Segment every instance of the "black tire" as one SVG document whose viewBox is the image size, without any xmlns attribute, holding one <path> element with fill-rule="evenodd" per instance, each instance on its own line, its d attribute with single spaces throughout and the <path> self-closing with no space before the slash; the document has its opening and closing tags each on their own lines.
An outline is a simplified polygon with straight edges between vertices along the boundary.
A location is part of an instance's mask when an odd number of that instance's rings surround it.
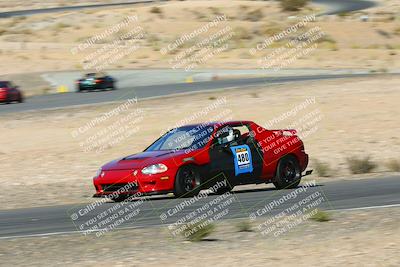
<svg viewBox="0 0 400 267">
<path fill-rule="evenodd" d="M 114 83 L 112 82 L 110 82 L 107 89 L 110 90 L 115 90 L 116 89 Z"/>
<path fill-rule="evenodd" d="M 273 183 L 277 189 L 287 189 L 296 188 L 299 184 L 301 180 L 301 173 L 300 166 L 297 159 L 293 156 L 292 155 L 288 155 L 280 159 L 280 160 L 277 167 L 276 176 L 274 179 Z"/>
<path fill-rule="evenodd" d="M 19 101 L 19 103 L 23 103 L 24 101 L 24 97 L 21 95 L 19 95 L 18 103 Z"/>
<path fill-rule="evenodd" d="M 197 166 L 191 165 L 186 165 L 181 167 L 180 167 L 177 173 L 175 178 L 174 191 L 174 195 L 177 197 L 191 197 L 196 195 L 200 192 L 201 188 L 201 180 L 199 171 Z"/>
</svg>

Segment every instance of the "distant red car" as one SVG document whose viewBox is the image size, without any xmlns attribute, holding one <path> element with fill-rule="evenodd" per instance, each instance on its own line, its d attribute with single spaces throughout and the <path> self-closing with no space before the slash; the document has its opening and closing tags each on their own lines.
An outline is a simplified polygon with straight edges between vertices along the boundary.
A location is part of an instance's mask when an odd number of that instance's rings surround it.
<svg viewBox="0 0 400 267">
<path fill-rule="evenodd" d="M 194 196 L 202 189 L 210 188 L 218 183 L 225 185 L 216 189 L 216 193 L 223 193 L 231 190 L 236 185 L 266 183 L 272 182 L 278 189 L 298 187 L 302 176 L 310 174 L 313 170 L 303 173 L 308 165 L 308 156 L 305 152 L 303 143 L 296 134 L 296 130 L 268 130 L 250 121 L 233 121 L 231 122 L 219 122 L 189 125 L 173 129 L 162 136 L 142 152 L 121 158 L 110 162 L 101 167 L 94 178 L 94 184 L 96 191 L 95 197 L 107 196 L 116 201 L 121 201 L 132 195 L 173 193 L 177 196 Z"/>
<path fill-rule="evenodd" d="M 23 95 L 18 86 L 13 85 L 11 82 L 7 81 L 0 81 L 0 102 L 6 103 L 17 102 L 22 103 L 24 99 L 23 100 Z"/>
</svg>

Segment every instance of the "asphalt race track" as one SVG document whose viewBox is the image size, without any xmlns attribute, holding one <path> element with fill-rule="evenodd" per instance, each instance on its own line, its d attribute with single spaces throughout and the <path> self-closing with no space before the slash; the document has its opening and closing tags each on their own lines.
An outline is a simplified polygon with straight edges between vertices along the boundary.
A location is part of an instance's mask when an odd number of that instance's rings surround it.
<svg viewBox="0 0 400 267">
<path fill-rule="evenodd" d="M 63 12 L 68 11 L 73 11 L 85 9 L 101 8 L 108 7 L 116 7 L 130 5 L 155 2 L 153 1 L 155 0 L 138 0 L 134 1 L 131 1 L 118 3 L 100 4 L 83 5 L 71 6 L 67 6 L 50 8 L 34 9 L 22 10 L 3 12 L 0 13 L 0 18 L 6 18 L 18 16 L 26 16 L 38 14 L 49 13 Z"/>
<path fill-rule="evenodd" d="M 178 94 L 211 91 L 216 89 L 239 88 L 245 90 L 245 87 L 252 86 L 263 86 L 267 89 L 269 84 L 276 84 L 292 82 L 332 79 L 372 76 L 372 74 L 333 74 L 331 75 L 320 75 L 298 76 L 267 78 L 250 78 L 199 82 L 191 83 L 184 83 L 160 85 L 142 86 L 126 88 L 120 88 L 114 91 L 101 91 L 78 93 L 70 93 L 36 96 L 26 99 L 26 102 L 21 104 L 0 104 L 0 113 L 10 113 L 22 111 L 31 111 L 35 110 L 59 108 L 71 106 L 109 102 L 133 98 L 142 99 Z"/>
<path fill-rule="evenodd" d="M 324 197 L 324 201 L 317 207 L 328 210 L 359 209 L 381 208 L 391 206 L 400 206 L 400 176 L 392 176 L 366 179 L 326 182 L 316 182 L 315 186 L 308 188 L 306 193 L 298 194 L 297 198 L 290 199 L 260 217 L 273 215 L 289 207 L 307 195 L 318 194 Z M 86 203 L 79 205 L 69 205 L 0 211 L 0 239 L 19 237 L 78 233 L 70 215 L 88 207 Z M 163 222 L 160 218 L 160 214 L 166 214 L 180 203 L 189 199 L 176 199 L 169 197 L 155 197 L 139 204 L 140 212 L 134 219 L 121 225 L 119 229 L 147 227 L 163 225 L 167 226 L 200 207 L 220 197 L 216 195 L 210 195 L 206 198 L 201 198 L 197 201 L 176 214 L 167 217 Z M 288 195 L 295 190 L 299 190 L 300 188 L 288 190 L 276 190 L 272 188 L 247 190 L 239 189 L 230 195 L 236 199 L 228 206 L 229 212 L 222 218 L 246 218 L 272 201 Z M 111 202 L 106 202 L 92 210 L 90 217 L 94 217 L 116 204 Z M 134 205 L 135 201 L 128 203 Z"/>
<path fill-rule="evenodd" d="M 327 6 L 327 10 L 323 13 L 319 15 L 332 15 L 342 13 L 355 11 L 362 10 L 375 6 L 377 4 L 373 1 L 361 0 L 312 0 L 313 3 Z"/>
</svg>

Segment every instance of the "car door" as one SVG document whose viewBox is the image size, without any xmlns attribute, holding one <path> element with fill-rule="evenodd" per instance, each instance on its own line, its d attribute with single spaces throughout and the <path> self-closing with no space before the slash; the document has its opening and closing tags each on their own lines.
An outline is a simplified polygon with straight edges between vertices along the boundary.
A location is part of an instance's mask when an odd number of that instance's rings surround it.
<svg viewBox="0 0 400 267">
<path fill-rule="evenodd" d="M 219 140 L 224 137 L 223 130 L 221 134 L 216 134 L 209 151 L 210 161 L 210 171 L 214 176 L 223 174 L 227 178 L 234 184 L 248 184 L 258 181 L 262 171 L 263 161 L 262 152 L 256 142 L 247 142 L 248 138 L 240 140 L 239 136 L 230 142 L 222 143 Z"/>
<path fill-rule="evenodd" d="M 218 180 L 222 180 L 223 177 L 228 178 L 231 182 L 234 177 L 234 169 L 233 160 L 234 160 L 232 152 L 229 146 L 220 144 L 214 140 L 209 150 L 210 164 L 210 178 L 219 177 Z"/>
<path fill-rule="evenodd" d="M 260 177 L 262 173 L 263 165 L 263 152 L 260 145 L 258 143 L 253 137 L 248 134 L 244 136 L 241 134 L 241 140 L 237 141 L 236 143 L 230 144 L 230 148 L 233 154 L 235 171 L 234 173 L 236 180 L 237 184 L 245 184 L 254 183 L 260 180 Z"/>
</svg>

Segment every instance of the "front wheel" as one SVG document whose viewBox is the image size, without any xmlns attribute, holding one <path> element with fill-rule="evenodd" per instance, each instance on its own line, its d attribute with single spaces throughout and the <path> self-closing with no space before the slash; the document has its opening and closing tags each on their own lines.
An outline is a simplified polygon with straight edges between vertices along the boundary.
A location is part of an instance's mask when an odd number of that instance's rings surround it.
<svg viewBox="0 0 400 267">
<path fill-rule="evenodd" d="M 273 183 L 277 189 L 287 189 L 296 188 L 299 184 L 301 180 L 301 172 L 300 167 L 298 161 L 294 156 L 290 155 L 283 157 L 279 162 L 277 167 L 276 176 L 273 182 Z"/>
<path fill-rule="evenodd" d="M 197 195 L 200 191 L 201 187 L 200 186 L 201 183 L 200 174 L 197 167 L 192 165 L 185 165 L 187 166 L 182 166 L 178 171 L 175 178 L 174 192 L 175 196 L 180 197 L 191 197 Z"/>
</svg>

